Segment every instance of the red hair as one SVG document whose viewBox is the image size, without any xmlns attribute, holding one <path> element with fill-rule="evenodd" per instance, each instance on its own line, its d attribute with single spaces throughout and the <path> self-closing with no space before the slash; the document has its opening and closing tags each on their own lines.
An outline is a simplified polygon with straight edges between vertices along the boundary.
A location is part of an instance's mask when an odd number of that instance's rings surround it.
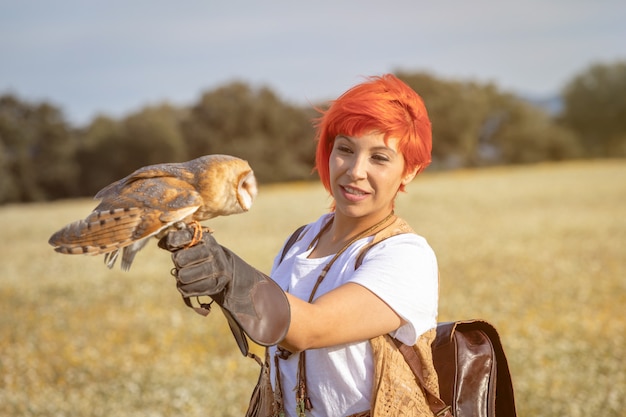
<svg viewBox="0 0 626 417">
<path fill-rule="evenodd" d="M 419 174 L 431 163 L 432 137 L 431 124 L 423 101 L 417 93 L 394 75 L 388 74 L 381 76 L 368 77 L 366 81 L 353 87 L 332 102 L 326 111 L 321 111 L 322 115 L 317 121 L 317 132 L 316 169 L 325 188 L 330 192 L 329 158 L 337 135 L 356 137 L 375 131 L 384 134 L 385 143 L 390 138 L 398 138 L 398 149 L 405 159 L 404 175 L 416 169 Z"/>
</svg>

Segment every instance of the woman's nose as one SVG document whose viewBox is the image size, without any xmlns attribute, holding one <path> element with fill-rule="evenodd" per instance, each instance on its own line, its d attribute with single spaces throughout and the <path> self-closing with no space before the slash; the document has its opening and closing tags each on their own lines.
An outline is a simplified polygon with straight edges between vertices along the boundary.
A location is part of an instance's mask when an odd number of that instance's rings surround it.
<svg viewBox="0 0 626 417">
<path fill-rule="evenodd" d="M 348 171 L 348 175 L 355 179 L 360 179 L 366 177 L 366 165 L 367 161 L 365 157 L 360 156 L 356 155 L 352 159 Z"/>
</svg>

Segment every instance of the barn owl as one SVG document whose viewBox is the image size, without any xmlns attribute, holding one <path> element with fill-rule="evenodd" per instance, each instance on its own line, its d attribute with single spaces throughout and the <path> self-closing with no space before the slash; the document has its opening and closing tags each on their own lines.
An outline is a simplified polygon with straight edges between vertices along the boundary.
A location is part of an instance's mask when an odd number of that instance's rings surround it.
<svg viewBox="0 0 626 417">
<path fill-rule="evenodd" d="M 50 237 L 49 242 L 57 252 L 65 254 L 105 254 L 105 264 L 111 269 L 122 249 L 121 269 L 129 269 L 137 252 L 143 248 L 151 237 L 162 238 L 170 228 L 180 228 L 194 224 L 199 231 L 199 222 L 215 217 L 241 213 L 249 210 L 257 194 L 257 186 L 254 174 L 247 161 L 228 155 L 208 155 L 186 162 L 151 165 L 139 169 L 126 177 L 107 186 L 94 196 L 101 201 L 85 219 L 70 223 Z"/>
</svg>

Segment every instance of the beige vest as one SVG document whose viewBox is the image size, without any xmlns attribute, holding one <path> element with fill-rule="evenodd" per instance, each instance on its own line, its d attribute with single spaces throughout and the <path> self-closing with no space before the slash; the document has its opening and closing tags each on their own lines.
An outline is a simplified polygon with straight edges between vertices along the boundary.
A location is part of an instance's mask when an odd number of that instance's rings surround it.
<svg viewBox="0 0 626 417">
<path fill-rule="evenodd" d="M 432 412 L 427 402 L 424 392 L 402 354 L 397 348 L 389 335 L 382 335 L 370 340 L 374 358 L 374 378 L 370 417 L 385 417 L 389 416 L 408 417 L 414 417 L 433 416 Z M 436 329 L 434 328 L 419 336 L 417 343 L 413 347 L 421 361 L 423 369 L 424 382 L 433 394 L 439 395 L 438 377 L 433 364 L 431 345 L 436 336 Z M 356 267 L 358 267 L 367 249 L 381 241 L 392 236 L 403 233 L 414 233 L 410 226 L 401 218 L 396 218 L 393 224 L 376 234 L 373 240 L 362 251 L 357 261 Z"/>
<path fill-rule="evenodd" d="M 375 417 L 391 416 L 404 417 L 421 417 L 433 415 L 423 391 L 405 360 L 402 354 L 391 340 L 389 335 L 383 335 L 370 340 L 372 346 L 374 358 L 374 377 L 370 416 Z M 423 368 L 424 382 L 433 393 L 438 394 L 439 392 L 437 375 L 433 363 L 431 345 L 436 335 L 436 329 L 433 328 L 420 336 L 414 348 L 421 361 Z"/>
</svg>

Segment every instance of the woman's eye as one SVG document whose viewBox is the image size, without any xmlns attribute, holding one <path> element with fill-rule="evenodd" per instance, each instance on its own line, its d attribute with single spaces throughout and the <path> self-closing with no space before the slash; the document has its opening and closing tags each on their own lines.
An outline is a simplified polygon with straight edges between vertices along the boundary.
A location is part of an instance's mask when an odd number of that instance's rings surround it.
<svg viewBox="0 0 626 417">
<path fill-rule="evenodd" d="M 352 150 L 348 147 L 344 145 L 338 145 L 337 148 L 338 151 L 346 153 L 350 153 L 351 151 Z"/>
<path fill-rule="evenodd" d="M 391 159 L 385 155 L 380 154 L 376 154 L 372 156 L 372 160 L 373 159 L 378 162 L 387 162 Z"/>
</svg>

